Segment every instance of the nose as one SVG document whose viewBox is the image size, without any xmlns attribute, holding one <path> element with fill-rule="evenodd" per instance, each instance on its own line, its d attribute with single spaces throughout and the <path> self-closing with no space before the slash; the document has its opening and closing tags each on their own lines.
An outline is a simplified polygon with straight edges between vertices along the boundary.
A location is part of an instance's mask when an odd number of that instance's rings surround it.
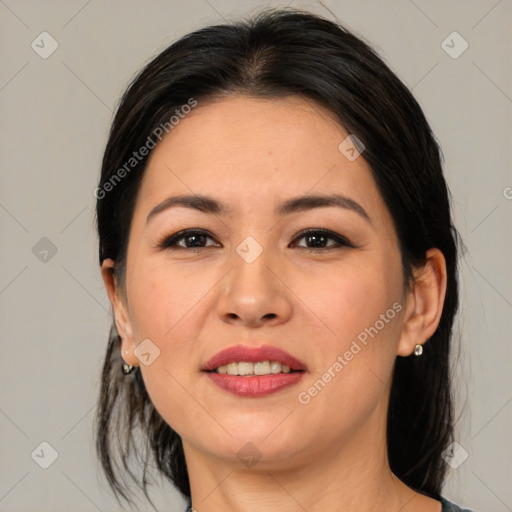
<svg viewBox="0 0 512 512">
<path fill-rule="evenodd" d="M 288 321 L 292 314 L 292 293 L 283 280 L 276 276 L 283 275 L 276 266 L 276 261 L 272 261 L 268 252 L 264 250 L 254 261 L 248 262 L 234 251 L 232 260 L 233 268 L 222 282 L 222 286 L 218 303 L 218 313 L 223 322 L 235 325 L 250 327 L 275 326 Z"/>
</svg>

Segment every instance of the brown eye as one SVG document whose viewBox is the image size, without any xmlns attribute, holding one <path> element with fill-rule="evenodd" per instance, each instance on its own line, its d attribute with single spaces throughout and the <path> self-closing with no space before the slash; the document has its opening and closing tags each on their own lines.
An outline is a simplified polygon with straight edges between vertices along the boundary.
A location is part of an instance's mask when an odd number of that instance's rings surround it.
<svg viewBox="0 0 512 512">
<path fill-rule="evenodd" d="M 343 247 L 355 247 L 346 238 L 334 232 L 323 229 L 310 229 L 300 233 L 295 239 L 296 240 L 304 239 L 307 245 L 298 245 L 298 247 L 309 249 L 329 249 Z M 334 241 L 334 244 L 329 244 L 329 240 Z"/>
<path fill-rule="evenodd" d="M 216 244 L 211 244 L 207 245 L 207 239 L 213 240 L 213 238 L 207 231 L 201 230 L 194 230 L 190 229 L 188 230 L 181 231 L 171 236 L 166 238 L 158 244 L 158 247 L 165 249 L 173 248 L 188 249 L 199 249 L 211 246 Z"/>
</svg>

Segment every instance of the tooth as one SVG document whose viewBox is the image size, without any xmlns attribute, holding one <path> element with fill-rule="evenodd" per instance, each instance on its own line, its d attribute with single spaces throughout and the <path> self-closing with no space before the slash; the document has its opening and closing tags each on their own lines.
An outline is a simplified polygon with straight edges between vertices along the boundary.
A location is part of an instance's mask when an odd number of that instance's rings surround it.
<svg viewBox="0 0 512 512">
<path fill-rule="evenodd" d="M 270 373 L 272 374 L 276 374 L 281 372 L 281 363 L 277 361 L 270 361 Z"/>
<path fill-rule="evenodd" d="M 239 375 L 249 375 L 254 374 L 254 363 L 252 362 L 239 362 L 238 365 L 238 371 Z"/>
<path fill-rule="evenodd" d="M 234 362 L 235 363 L 231 363 L 227 364 L 227 374 L 232 375 L 238 375 L 238 363 Z"/>
<path fill-rule="evenodd" d="M 254 374 L 257 375 L 266 375 L 270 374 L 270 365 L 269 361 L 261 361 L 263 362 L 258 362 L 254 363 Z"/>
<path fill-rule="evenodd" d="M 244 361 L 236 362 L 232 362 L 224 365 L 220 365 L 216 370 L 217 373 L 222 374 L 247 376 L 254 375 L 265 375 L 283 373 L 290 373 L 291 369 L 289 365 L 282 364 L 277 361 L 273 361 L 265 360 L 267 361 L 249 362 Z"/>
</svg>

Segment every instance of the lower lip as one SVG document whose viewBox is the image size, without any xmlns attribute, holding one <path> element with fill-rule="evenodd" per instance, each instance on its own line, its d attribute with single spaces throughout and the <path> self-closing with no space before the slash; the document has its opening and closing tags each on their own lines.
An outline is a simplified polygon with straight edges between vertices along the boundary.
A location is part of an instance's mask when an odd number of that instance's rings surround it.
<svg viewBox="0 0 512 512">
<path fill-rule="evenodd" d="M 303 376 L 305 372 L 300 372 L 263 375 L 264 376 L 238 376 L 225 374 L 221 374 L 214 372 L 207 372 L 207 374 L 212 381 L 221 388 L 238 396 L 253 397 L 260 397 L 265 396 L 297 383 Z"/>
</svg>

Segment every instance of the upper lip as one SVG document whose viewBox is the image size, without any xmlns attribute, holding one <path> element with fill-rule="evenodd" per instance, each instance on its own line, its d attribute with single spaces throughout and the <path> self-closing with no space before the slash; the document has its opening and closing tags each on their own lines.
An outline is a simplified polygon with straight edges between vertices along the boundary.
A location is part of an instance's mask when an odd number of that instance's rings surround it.
<svg viewBox="0 0 512 512">
<path fill-rule="evenodd" d="M 202 369 L 204 371 L 210 371 L 214 370 L 220 366 L 233 362 L 238 362 L 242 361 L 246 362 L 271 361 L 276 361 L 289 366 L 293 370 L 307 370 L 306 365 L 301 361 L 283 350 L 276 347 L 268 345 L 254 346 L 243 345 L 239 344 L 225 349 L 214 355 L 209 361 L 205 363 Z"/>
</svg>

